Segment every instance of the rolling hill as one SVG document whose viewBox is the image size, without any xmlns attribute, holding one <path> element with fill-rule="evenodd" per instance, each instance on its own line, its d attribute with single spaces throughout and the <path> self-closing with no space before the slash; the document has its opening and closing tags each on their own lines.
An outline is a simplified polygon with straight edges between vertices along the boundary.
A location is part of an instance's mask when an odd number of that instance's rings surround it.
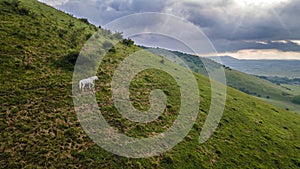
<svg viewBox="0 0 300 169">
<path fill-rule="evenodd" d="M 296 78 L 300 78 L 300 69 L 299 64 L 300 66 L 300 60 L 256 60 L 236 59 L 235 58 L 228 56 L 223 56 L 225 57 L 220 57 L 222 63 L 225 65 L 237 70 L 250 74 L 262 76 L 274 76 L 281 77 Z"/>
<path fill-rule="evenodd" d="M 295 112 L 300 113 L 300 105 L 296 104 L 292 102 L 293 98 L 298 96 L 298 93 L 293 90 L 291 90 L 298 86 L 289 86 L 290 88 L 286 86 L 274 83 L 269 80 L 260 78 L 255 76 L 244 73 L 233 69 L 229 67 L 225 66 L 225 70 L 227 85 L 243 92 L 262 99 L 270 103 L 285 109 Z M 155 53 L 166 56 L 170 55 L 170 53 L 174 54 L 186 62 L 187 65 L 194 71 L 203 75 L 208 76 L 206 68 L 203 63 L 205 61 L 209 66 L 216 68 L 224 66 L 207 58 L 201 57 L 176 51 L 169 51 L 164 49 L 150 48 L 144 47 L 148 49 L 153 49 Z"/>
<path fill-rule="evenodd" d="M 242 168 L 300 168 L 300 162 L 300 116 L 276 107 L 229 87 L 224 115 L 213 137 L 203 144 L 199 144 L 198 137 L 209 110 L 210 100 L 210 84 L 209 79 L 202 75 L 194 73 L 199 86 L 201 101 L 197 120 L 192 129 L 183 141 L 170 150 L 158 156 L 147 158 L 127 158 L 115 155 L 97 146 L 86 134 L 80 124 L 76 115 L 72 99 L 72 78 L 74 66 L 78 55 L 85 42 L 97 31 L 100 39 L 116 39 L 119 35 L 96 27 L 88 23 L 87 19 L 78 19 L 34 0 L 0 0 L 0 7 L 0 71 L 1 86 L 0 91 L 0 101 L 1 105 L 0 124 L 1 133 L 0 140 L 0 168 Z M 146 124 L 138 124 L 121 117 L 112 102 L 111 97 L 110 84 L 114 70 L 128 55 L 141 50 L 138 46 L 122 41 L 106 54 L 102 68 L 96 73 L 100 79 L 96 85 L 97 103 L 103 103 L 100 108 L 106 120 L 120 132 L 132 137 L 145 137 L 165 131 L 173 122 L 177 115 L 179 105 L 178 101 L 179 91 L 174 79 L 167 74 L 153 70 L 142 72 L 132 82 L 130 87 L 133 104 L 137 109 L 144 110 L 149 109 L 148 95 L 153 87 L 162 89 L 167 96 L 167 108 L 163 115 L 152 123 Z M 152 55 L 158 61 L 162 59 L 158 56 Z"/>
</svg>

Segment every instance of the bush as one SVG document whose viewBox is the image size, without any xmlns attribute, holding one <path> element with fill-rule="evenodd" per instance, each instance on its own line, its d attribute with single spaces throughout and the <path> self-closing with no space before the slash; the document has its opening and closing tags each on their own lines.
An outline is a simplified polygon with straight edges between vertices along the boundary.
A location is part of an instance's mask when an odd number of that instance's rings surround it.
<svg viewBox="0 0 300 169">
<path fill-rule="evenodd" d="M 118 32 L 114 34 L 113 33 L 114 38 L 118 39 L 122 39 L 123 37 L 122 32 Z"/>
<path fill-rule="evenodd" d="M 3 4 L 9 6 L 11 6 L 17 8 L 19 6 L 20 2 L 21 1 L 15 0 L 11 1 L 4 1 Z"/>
<path fill-rule="evenodd" d="M 69 28 L 76 26 L 74 25 L 76 24 L 72 21 L 70 21 L 69 24 Z"/>
<path fill-rule="evenodd" d="M 292 102 L 296 104 L 300 104 L 300 95 L 295 97 L 292 99 Z"/>
<path fill-rule="evenodd" d="M 89 40 L 92 36 L 94 34 L 90 33 L 86 35 L 86 40 Z"/>
<path fill-rule="evenodd" d="M 105 41 L 102 45 L 103 48 L 107 50 L 108 49 L 112 48 L 113 46 L 114 45 L 110 42 L 108 41 Z"/>
<path fill-rule="evenodd" d="M 78 19 L 84 23 L 89 24 L 91 23 L 87 20 L 89 19 L 84 18 L 80 18 Z"/>
<path fill-rule="evenodd" d="M 79 52 L 77 51 L 70 51 L 67 55 L 67 61 L 73 65 L 75 65 L 76 62 L 79 55 Z"/>
<path fill-rule="evenodd" d="M 68 138 L 75 139 L 78 137 L 79 131 L 77 128 L 72 127 L 68 129 L 64 132 L 64 136 Z"/>
<path fill-rule="evenodd" d="M 30 14 L 30 10 L 28 10 L 28 9 L 24 7 L 19 7 L 21 8 L 17 8 L 17 10 L 18 14 L 23 15 L 29 15 Z"/>
<path fill-rule="evenodd" d="M 122 44 L 123 44 L 130 47 L 131 46 L 134 44 L 134 41 L 129 38 L 128 39 L 124 39 L 122 40 Z"/>
<path fill-rule="evenodd" d="M 110 30 L 104 29 L 102 31 L 103 35 L 111 35 L 112 34 Z"/>
<path fill-rule="evenodd" d="M 63 38 L 64 35 L 68 33 L 68 31 L 63 29 L 60 29 L 56 32 L 58 32 L 58 36 L 61 38 Z"/>
<path fill-rule="evenodd" d="M 15 12 L 21 15 L 28 15 L 30 14 L 30 10 L 24 7 L 20 6 L 20 1 L 18 0 L 14 0 L 10 1 L 6 1 L 2 2 L 4 3 L 4 5 L 10 6 L 14 8 Z"/>
<path fill-rule="evenodd" d="M 162 159 L 161 163 L 163 163 L 169 165 L 174 163 L 174 161 L 172 157 L 170 156 L 166 156 Z"/>
<path fill-rule="evenodd" d="M 116 53 L 116 51 L 115 47 L 113 47 L 108 51 L 111 53 Z"/>
</svg>

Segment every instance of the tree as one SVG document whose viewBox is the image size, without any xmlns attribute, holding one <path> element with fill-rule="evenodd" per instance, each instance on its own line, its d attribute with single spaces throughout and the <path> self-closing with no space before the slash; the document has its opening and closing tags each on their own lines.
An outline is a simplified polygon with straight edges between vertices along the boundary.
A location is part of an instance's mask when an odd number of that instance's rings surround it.
<svg viewBox="0 0 300 169">
<path fill-rule="evenodd" d="M 131 46 L 134 44 L 134 41 L 129 38 L 125 39 L 123 39 L 122 43 L 125 45 L 130 47 Z"/>
<path fill-rule="evenodd" d="M 79 18 L 79 20 L 87 24 L 90 24 L 88 20 L 89 19 L 83 18 Z"/>
</svg>

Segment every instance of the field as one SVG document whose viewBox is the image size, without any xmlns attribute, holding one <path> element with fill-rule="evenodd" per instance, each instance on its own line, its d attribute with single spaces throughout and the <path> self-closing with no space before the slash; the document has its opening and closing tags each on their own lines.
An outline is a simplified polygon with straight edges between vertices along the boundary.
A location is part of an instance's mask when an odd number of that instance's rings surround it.
<svg viewBox="0 0 300 169">
<path fill-rule="evenodd" d="M 300 133 L 300 115 L 285 110 L 269 104 L 232 88 L 228 87 L 226 104 L 223 116 L 214 135 L 207 142 L 200 144 L 198 139 L 208 113 L 211 99 L 209 78 L 194 72 L 200 94 L 201 102 L 198 112 L 198 116 L 194 125 L 186 137 L 172 149 L 157 156 L 146 158 L 125 158 L 109 152 L 95 144 L 83 129 L 75 112 L 72 91 L 72 81 L 74 65 L 83 44 L 98 30 L 98 40 L 104 44 L 108 44 L 119 38 L 120 34 L 113 34 L 88 23 L 87 19 L 77 19 L 73 17 L 34 0 L 0 0 L 0 77 L 1 81 L 0 94 L 1 111 L 0 116 L 0 168 L 242 168 L 300 168 L 300 145 L 299 141 Z M 113 48 L 105 55 L 102 66 L 96 72 L 100 80 L 96 82 L 96 100 L 105 119 L 114 129 L 127 136 L 140 138 L 152 136 L 165 131 L 171 126 L 178 115 L 180 105 L 179 100 L 179 88 L 171 76 L 158 70 L 152 69 L 142 72 L 135 77 L 130 85 L 130 97 L 135 108 L 139 110 L 147 110 L 150 106 L 148 98 L 150 91 L 157 88 L 163 91 L 167 97 L 167 106 L 163 114 L 156 120 L 148 124 L 140 124 L 129 120 L 121 116 L 112 102 L 111 83 L 113 74 L 119 64 L 129 55 L 141 50 L 141 48 L 123 40 Z M 177 71 L 187 71 L 168 62 L 162 62 L 161 56 L 150 55 L 158 65 L 163 64 L 177 67 Z M 100 52 L 107 50 L 101 48 Z"/>
<path fill-rule="evenodd" d="M 257 97 L 274 105 L 290 111 L 296 112 L 300 112 L 299 106 L 293 103 L 292 102 L 293 97 L 297 96 L 297 95 L 300 90 L 295 86 L 291 86 L 291 89 L 290 89 L 283 85 L 282 86 L 265 79 L 264 79 L 244 73 L 225 66 L 226 82 L 227 85 L 250 95 Z M 158 54 L 168 56 L 170 52 L 176 55 L 185 61 L 190 68 L 194 71 L 203 75 L 208 76 L 206 68 L 203 63 L 204 60 L 211 67 L 217 68 L 223 66 L 208 59 L 192 55 L 174 51 L 167 51 L 163 49 L 159 49 Z"/>
<path fill-rule="evenodd" d="M 296 95 L 300 95 L 300 85 L 295 85 L 285 84 L 280 85 L 284 87 L 285 87 L 289 89 L 290 89 L 290 91 Z"/>
<path fill-rule="evenodd" d="M 300 115 L 300 105 L 294 104 L 290 102 L 275 100 L 263 98 L 258 98 L 261 99 L 274 105 L 276 105 L 281 108 L 294 112 L 299 113 Z"/>
<path fill-rule="evenodd" d="M 284 77 L 291 78 L 300 78 L 300 70 L 299 63 L 300 65 L 300 60 L 239 60 L 232 57 L 226 56 L 225 57 L 221 57 L 221 60 L 223 64 L 232 68 L 249 74 L 263 76 L 274 77 L 276 77 L 274 76 L 286 78 Z"/>
</svg>

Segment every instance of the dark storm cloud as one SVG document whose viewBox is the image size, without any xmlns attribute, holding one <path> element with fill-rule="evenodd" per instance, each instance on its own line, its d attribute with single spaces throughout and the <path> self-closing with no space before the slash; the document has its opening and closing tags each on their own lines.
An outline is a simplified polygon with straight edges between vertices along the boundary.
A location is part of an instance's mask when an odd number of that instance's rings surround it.
<svg viewBox="0 0 300 169">
<path fill-rule="evenodd" d="M 168 3 L 168 1 L 154 0 L 149 1 L 141 0 L 131 0 L 126 1 L 122 0 L 70 0 L 63 5 L 55 6 L 60 9 L 73 14 L 79 17 L 86 17 L 93 23 L 97 25 L 104 25 L 118 18 L 131 14 L 142 12 L 161 12 Z"/>
<path fill-rule="evenodd" d="M 278 12 L 279 18 L 286 28 L 287 30 L 288 28 L 289 32 L 290 39 L 294 39 L 295 38 L 300 39 L 300 24 L 299 20 L 300 16 L 300 1 L 296 0 L 293 0 L 292 2 L 288 4 L 284 7 L 278 8 Z"/>
<path fill-rule="evenodd" d="M 298 21 L 300 14 L 300 2 L 296 0 L 279 4 L 271 8 L 259 8 L 255 7 L 243 8 L 238 6 L 231 1 L 221 1 L 224 3 L 194 3 L 192 6 L 191 3 L 182 3 L 177 9 L 190 21 L 202 27 L 209 37 L 213 39 L 242 40 L 266 40 L 271 39 L 275 40 L 286 39 L 300 39 L 300 22 Z"/>
<path fill-rule="evenodd" d="M 184 1 L 178 0 L 90 0 L 69 0 L 68 2 L 57 7 L 75 15 L 79 17 L 86 17 L 95 24 L 99 25 L 103 25 L 113 20 L 126 15 L 141 12 L 163 12 L 172 14 L 186 19 L 200 27 L 203 31 L 211 40 L 216 47 L 218 51 L 233 51 L 241 49 L 278 49 L 284 51 L 300 51 L 299 45 L 292 42 L 285 43 L 273 42 L 269 42 L 265 44 L 257 43 L 254 41 L 281 40 L 300 40 L 300 22 L 298 21 L 300 17 L 300 2 L 297 0 L 289 0 L 273 6 L 270 8 L 266 8 L 254 6 L 244 7 L 239 6 L 232 0 L 216 0 L 212 1 L 200 0 L 201 1 L 191 0 Z"/>
</svg>

